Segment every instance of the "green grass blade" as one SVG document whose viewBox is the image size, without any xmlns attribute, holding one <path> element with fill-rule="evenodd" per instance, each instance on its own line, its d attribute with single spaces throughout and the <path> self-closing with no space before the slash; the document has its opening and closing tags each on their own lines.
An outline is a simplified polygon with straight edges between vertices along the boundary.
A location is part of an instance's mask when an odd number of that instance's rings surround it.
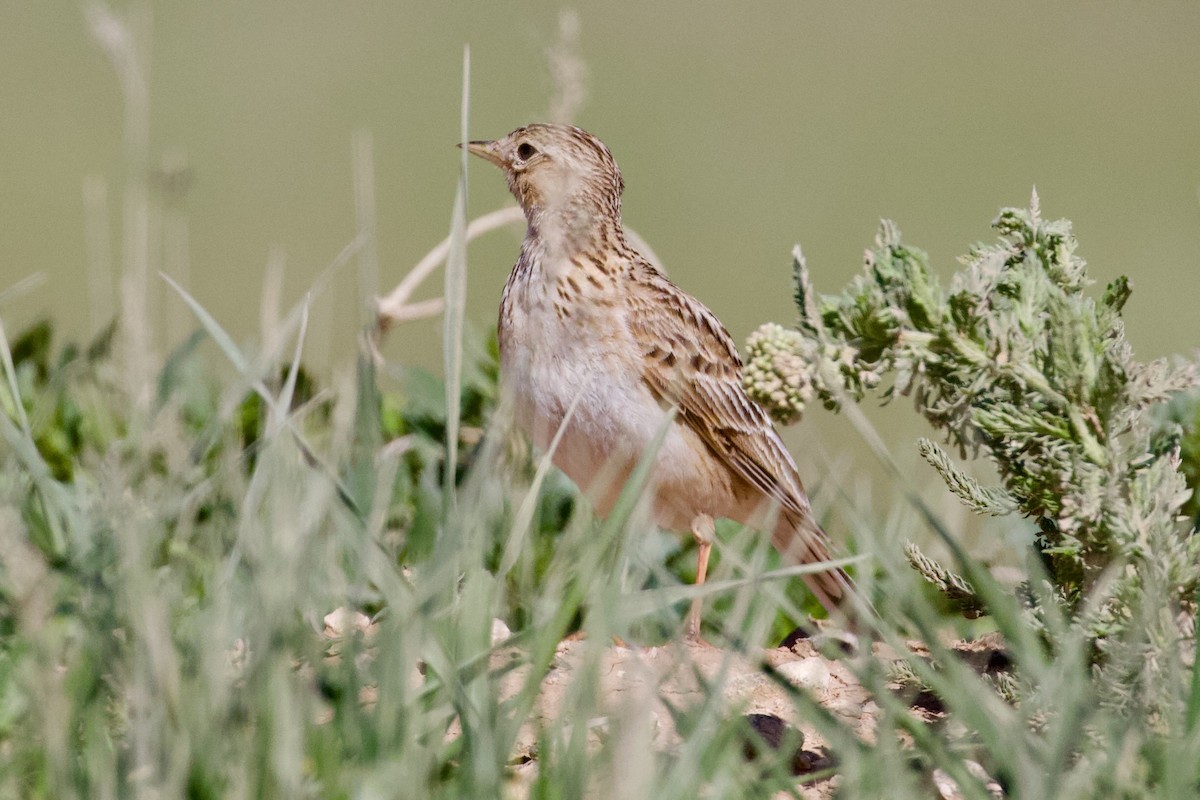
<svg viewBox="0 0 1200 800">
<path fill-rule="evenodd" d="M 22 430 L 27 437 L 32 437 L 29 421 L 21 397 L 14 362 L 2 319 L 0 319 L 0 356 L 2 356 L 4 369 L 12 402 Z"/>
<path fill-rule="evenodd" d="M 444 477 L 444 504 L 447 517 L 455 505 L 455 487 L 458 457 L 458 442 L 461 417 L 461 392 L 463 349 L 463 332 L 466 297 L 467 243 L 466 231 L 467 183 L 467 151 L 465 145 L 468 135 L 470 52 L 468 46 L 464 51 L 460 141 L 462 145 L 460 157 L 460 174 L 452 214 L 449 257 L 446 264 L 444 290 L 443 343 L 446 401 L 446 426 L 445 439 L 446 457 Z"/>
<path fill-rule="evenodd" d="M 701 585 L 674 585 L 644 590 L 622 596 L 616 615 L 628 620 L 644 616 L 680 602 L 720 595 L 739 589 L 752 586 L 760 587 L 773 581 L 783 581 L 809 574 L 815 574 L 867 561 L 868 556 L 861 555 L 844 558 L 785 567 L 746 577 L 714 581 L 710 580 Z"/>
<path fill-rule="evenodd" d="M 576 396 L 567 410 L 547 450 L 540 459 L 533 478 L 513 521 L 498 570 L 500 576 L 506 575 L 516 563 L 519 557 L 535 512 L 541 487 L 552 465 L 552 458 L 558 448 L 582 396 L 582 390 Z"/>
<path fill-rule="evenodd" d="M 295 349 L 284 384 L 281 390 L 277 405 L 273 407 L 269 417 L 273 432 L 277 431 L 291 408 L 300 367 L 301 356 L 308 324 L 311 293 L 307 293 L 303 302 L 300 318 L 300 328 L 297 336 Z"/>
<path fill-rule="evenodd" d="M 270 404 L 274 404 L 274 398 L 265 385 L 252 368 L 251 364 L 230 336 L 209 312 L 188 292 L 168 275 L 160 272 L 160 277 L 170 285 L 193 312 L 205 330 L 245 380 Z"/>
<path fill-rule="evenodd" d="M 0 292 L 0 305 L 14 300 L 27 294 L 45 282 L 47 275 L 43 272 L 38 271 L 28 275 L 9 287 Z"/>
</svg>

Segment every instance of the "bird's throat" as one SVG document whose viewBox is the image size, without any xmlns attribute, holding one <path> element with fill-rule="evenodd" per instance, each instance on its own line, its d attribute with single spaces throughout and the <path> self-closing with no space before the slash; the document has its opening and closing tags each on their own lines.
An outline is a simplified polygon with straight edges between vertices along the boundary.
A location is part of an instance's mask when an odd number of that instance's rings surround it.
<svg viewBox="0 0 1200 800">
<path fill-rule="evenodd" d="M 598 212 L 594 204 L 583 202 L 567 202 L 554 207 L 536 206 L 525 209 L 528 225 L 526 244 L 531 245 L 544 257 L 556 261 L 569 261 L 583 254 L 601 252 L 625 241 L 619 216 Z"/>
</svg>

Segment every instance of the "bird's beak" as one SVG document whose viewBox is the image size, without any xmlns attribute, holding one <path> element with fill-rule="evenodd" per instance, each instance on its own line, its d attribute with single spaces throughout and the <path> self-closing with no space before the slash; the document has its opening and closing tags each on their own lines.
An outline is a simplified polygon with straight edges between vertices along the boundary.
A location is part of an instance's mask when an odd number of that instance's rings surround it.
<svg viewBox="0 0 1200 800">
<path fill-rule="evenodd" d="M 499 143 L 496 141 L 471 141 L 466 144 L 466 147 L 469 152 L 486 160 L 501 168 L 505 168 L 507 164 L 506 160 L 500 151 Z"/>
</svg>

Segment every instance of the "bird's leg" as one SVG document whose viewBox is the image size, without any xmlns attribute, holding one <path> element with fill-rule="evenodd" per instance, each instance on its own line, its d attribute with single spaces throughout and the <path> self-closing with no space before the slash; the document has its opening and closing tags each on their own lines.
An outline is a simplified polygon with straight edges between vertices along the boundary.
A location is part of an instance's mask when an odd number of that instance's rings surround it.
<svg viewBox="0 0 1200 800">
<path fill-rule="evenodd" d="M 691 532 L 698 546 L 698 565 L 695 583 L 697 587 L 702 586 L 705 582 L 709 558 L 715 533 L 715 524 L 713 518 L 705 513 L 693 518 L 691 525 Z M 702 603 L 702 598 L 698 596 L 693 599 L 685 630 L 685 637 L 689 640 L 694 641 L 699 639 Z"/>
</svg>

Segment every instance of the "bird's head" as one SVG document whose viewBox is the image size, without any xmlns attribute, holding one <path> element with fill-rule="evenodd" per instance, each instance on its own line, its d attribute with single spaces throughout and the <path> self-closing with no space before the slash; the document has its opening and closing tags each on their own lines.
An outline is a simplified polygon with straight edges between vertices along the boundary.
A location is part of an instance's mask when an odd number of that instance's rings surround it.
<svg viewBox="0 0 1200 800">
<path fill-rule="evenodd" d="M 470 152 L 494 164 L 504 171 L 510 190 L 532 224 L 549 216 L 553 218 L 569 218 L 575 223 L 583 222 L 579 214 L 605 215 L 618 220 L 623 181 L 618 167 L 609 149 L 598 139 L 580 128 L 558 124 L 530 124 L 494 141 L 472 141 L 466 146 Z"/>
</svg>

